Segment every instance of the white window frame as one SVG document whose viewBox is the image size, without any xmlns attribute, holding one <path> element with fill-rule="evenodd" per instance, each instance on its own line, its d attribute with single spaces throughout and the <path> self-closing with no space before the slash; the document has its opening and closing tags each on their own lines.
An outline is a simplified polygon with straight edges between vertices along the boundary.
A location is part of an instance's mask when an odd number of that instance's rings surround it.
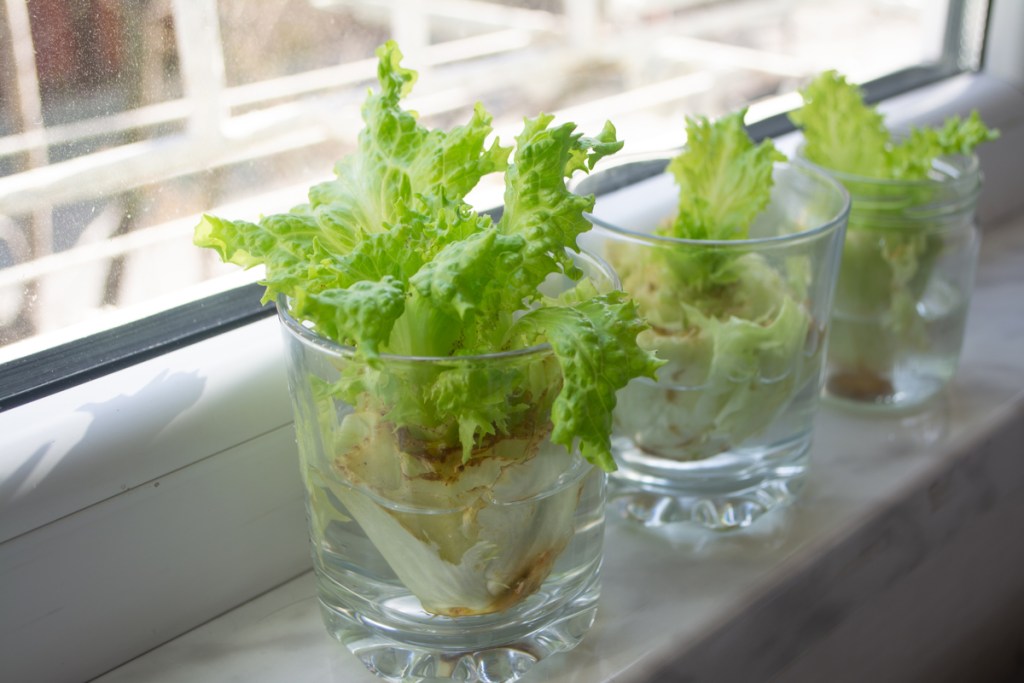
<svg viewBox="0 0 1024 683">
<path fill-rule="evenodd" d="M 0 413 L 0 660 L 5 680 L 71 681 L 91 678 L 310 569 L 303 496 L 296 459 L 281 340 L 274 318 L 267 318 Z M 1024 2 L 993 0 L 985 63 L 980 73 L 962 75 L 889 99 L 881 106 L 894 124 L 928 121 L 977 108 L 986 121 L 1002 130 L 1000 143 L 987 146 L 981 156 L 986 179 L 980 213 L 983 228 L 1024 211 L 1020 182 L 1024 136 Z"/>
</svg>

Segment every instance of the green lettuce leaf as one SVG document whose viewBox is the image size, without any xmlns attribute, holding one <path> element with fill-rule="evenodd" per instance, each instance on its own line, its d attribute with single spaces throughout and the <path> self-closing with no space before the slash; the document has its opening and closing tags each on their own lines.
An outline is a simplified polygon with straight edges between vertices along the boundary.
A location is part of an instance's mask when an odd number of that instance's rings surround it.
<svg viewBox="0 0 1024 683">
<path fill-rule="evenodd" d="M 678 214 L 655 230 L 656 234 L 689 242 L 617 243 L 606 254 L 620 276 L 624 289 L 634 298 L 651 327 L 640 334 L 640 343 L 668 362 L 658 370 L 656 382 L 633 380 L 620 393 L 614 428 L 647 451 L 678 460 L 700 460 L 737 447 L 769 426 L 816 375 L 818 365 L 803 352 L 813 318 L 804 303 L 808 268 L 805 256 L 788 258 L 784 264 L 771 262 L 761 254 L 707 243 L 748 239 L 751 225 L 770 203 L 775 162 L 786 159 L 769 140 L 755 145 L 743 127 L 744 110 L 711 122 L 704 118 L 687 120 L 687 147 L 667 165 L 679 188 Z"/>
<path fill-rule="evenodd" d="M 572 195 L 564 180 L 576 172 L 590 170 L 599 159 L 622 148 L 610 123 L 595 137 L 583 136 L 571 122 L 552 126 L 553 117 L 543 114 L 525 121 L 510 163 L 511 149 L 490 141 L 491 116 L 478 104 L 467 123 L 447 131 L 428 129 L 400 105 L 415 83 L 416 73 L 400 66 L 401 53 L 393 42 L 379 48 L 379 91 L 368 94 L 356 151 L 335 164 L 335 179 L 311 187 L 308 203 L 252 223 L 205 216 L 195 230 L 195 244 L 216 250 L 223 260 L 245 267 L 265 265 L 266 300 L 287 296 L 290 313 L 324 336 L 354 348 L 364 363 L 345 369 L 330 393 L 387 419 L 403 432 L 445 454 L 457 443 L 464 462 L 498 437 L 522 431 L 527 396 L 549 409 L 554 441 L 571 449 L 577 440 L 585 457 L 607 469 L 613 468 L 607 427 L 614 402 L 608 395 L 635 376 L 650 373 L 653 361 L 634 339 L 643 326 L 635 310 L 612 295 L 598 296 L 571 259 L 578 235 L 591 227 L 582 213 L 593 208 L 594 198 Z M 550 342 L 558 361 L 554 375 L 503 364 L 441 363 L 412 377 L 379 361 L 382 354 L 456 359 L 519 349 Z M 485 174 L 505 172 L 505 207 L 499 222 L 476 212 L 464 199 Z M 576 298 L 552 298 L 541 290 L 551 276 L 561 276 L 577 289 Z"/>
<path fill-rule="evenodd" d="M 552 441 L 571 449 L 576 439 L 584 457 L 609 471 L 615 469 L 609 445 L 613 411 L 616 405 L 616 391 L 634 377 L 654 378 L 655 371 L 661 364 L 637 346 L 635 337 L 647 327 L 639 317 L 634 303 L 625 300 L 621 291 L 584 300 L 575 306 L 550 306 L 534 310 L 519 319 L 517 326 L 525 332 L 531 332 L 551 343 L 564 375 L 564 386 L 554 402 Z"/>
<path fill-rule="evenodd" d="M 998 132 L 987 128 L 976 111 L 967 118 L 951 117 L 940 127 L 913 127 L 902 141 L 895 140 L 877 109 L 865 103 L 861 89 L 836 71 L 830 70 L 820 74 L 800 92 L 804 105 L 788 116 L 803 132 L 805 141 L 803 152 L 807 159 L 823 167 L 850 174 L 881 179 L 926 179 L 936 158 L 951 154 L 970 154 L 978 144 L 998 137 Z"/>
<path fill-rule="evenodd" d="M 888 158 L 889 178 L 923 179 L 928 177 L 934 160 L 942 156 L 955 154 L 968 155 L 980 144 L 998 137 L 998 132 L 986 127 L 977 111 L 972 111 L 965 121 L 958 116 L 949 117 L 941 127 L 913 128 L 903 141 L 890 147 Z"/>
<path fill-rule="evenodd" d="M 574 266 L 565 251 L 566 247 L 574 248 L 577 236 L 591 228 L 590 224 L 583 214 L 594 207 L 594 197 L 575 195 L 566 188 L 564 179 L 577 170 L 592 168 L 598 159 L 621 148 L 623 143 L 615 139 L 615 128 L 608 122 L 597 138 L 586 137 L 574 132 L 575 126 L 571 122 L 549 129 L 553 116 L 543 115 L 525 120 L 523 132 L 518 136 L 514 161 L 506 173 L 506 189 L 504 197 L 504 212 L 496 228 L 502 233 L 521 236 L 525 244 L 523 267 L 508 284 L 515 291 L 533 291 L 549 273 L 562 270 L 568 273 L 574 272 Z"/>
<path fill-rule="evenodd" d="M 667 169 L 675 178 L 679 191 L 679 207 L 677 215 L 669 230 L 661 232 L 676 238 L 707 240 L 744 239 L 754 217 L 764 209 L 770 198 L 773 162 L 786 160 L 769 139 L 755 145 L 745 130 L 743 120 L 746 113 L 744 109 L 722 117 L 713 123 L 706 118 L 687 118 L 687 149 L 670 161 Z"/>
<path fill-rule="evenodd" d="M 829 70 L 822 73 L 800 92 L 804 105 L 789 115 L 790 120 L 804 131 L 805 142 L 804 153 L 806 158 L 820 165 L 843 172 L 873 177 L 882 177 L 888 165 L 886 148 L 890 138 L 882 116 L 874 107 L 866 106 L 860 89 L 836 71 Z"/>
</svg>

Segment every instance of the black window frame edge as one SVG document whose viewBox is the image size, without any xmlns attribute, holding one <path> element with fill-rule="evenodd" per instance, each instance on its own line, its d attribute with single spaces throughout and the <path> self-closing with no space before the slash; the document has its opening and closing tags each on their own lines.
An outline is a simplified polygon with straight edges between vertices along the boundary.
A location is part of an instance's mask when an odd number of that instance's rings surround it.
<svg viewBox="0 0 1024 683">
<path fill-rule="evenodd" d="M 264 286 L 252 283 L 175 307 L 138 320 L 0 364 L 0 412 L 34 401 L 266 317 L 274 313 L 274 305 L 261 303 Z M 949 61 L 907 68 L 862 85 L 866 101 L 873 103 L 932 84 L 961 72 L 959 65 Z M 603 194 L 655 175 L 663 170 L 663 163 L 635 168 L 629 175 L 606 173 L 600 183 L 581 182 L 577 188 L 580 192 Z M 747 125 L 748 132 L 755 141 L 786 134 L 796 130 L 786 113 L 780 113 Z M 500 216 L 501 207 L 482 212 L 496 218 Z"/>
<path fill-rule="evenodd" d="M 866 102 L 874 104 L 898 95 L 923 88 L 962 72 L 953 62 L 930 65 L 921 65 L 900 70 L 860 86 Z M 610 168 L 598 176 L 588 177 L 576 184 L 576 190 L 581 193 L 599 195 L 614 191 L 661 173 L 667 163 L 662 159 L 641 160 L 615 169 L 613 159 Z M 788 112 L 782 112 L 748 124 L 744 126 L 753 140 L 758 142 L 766 138 L 777 138 L 797 130 L 788 117 Z"/>
<path fill-rule="evenodd" d="M 0 366 L 0 412 L 19 406 L 192 344 L 271 315 L 275 310 L 272 303 L 260 303 L 264 287 L 254 282 L 177 306 L 173 308 L 11 361 Z"/>
</svg>

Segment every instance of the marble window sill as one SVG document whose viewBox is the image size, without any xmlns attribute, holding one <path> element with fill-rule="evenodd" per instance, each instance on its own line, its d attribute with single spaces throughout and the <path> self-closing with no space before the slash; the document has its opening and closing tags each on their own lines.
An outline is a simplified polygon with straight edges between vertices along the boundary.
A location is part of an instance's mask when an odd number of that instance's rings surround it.
<svg viewBox="0 0 1024 683">
<path fill-rule="evenodd" d="M 608 525 L 601 605 L 596 625 L 576 650 L 541 663 L 522 680 L 591 683 L 602 681 L 928 681 L 1001 680 L 1024 666 L 1024 217 L 986 230 L 960 370 L 949 390 L 928 411 L 900 418 L 863 415 L 824 406 L 817 422 L 810 479 L 801 502 L 786 511 L 763 519 L 743 534 L 711 535 L 681 529 L 658 536 L 613 519 Z M 99 683 L 225 681 L 269 682 L 282 680 L 357 683 L 377 681 L 352 655 L 326 635 L 317 610 L 312 575 L 307 573 L 98 678 Z"/>
</svg>

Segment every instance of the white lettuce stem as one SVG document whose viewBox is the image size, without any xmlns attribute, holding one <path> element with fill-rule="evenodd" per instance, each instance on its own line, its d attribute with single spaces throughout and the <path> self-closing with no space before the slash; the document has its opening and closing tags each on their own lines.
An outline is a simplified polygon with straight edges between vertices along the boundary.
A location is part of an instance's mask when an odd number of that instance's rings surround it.
<svg viewBox="0 0 1024 683">
<path fill-rule="evenodd" d="M 491 613 L 507 609 L 538 590 L 574 533 L 574 516 L 583 485 L 582 476 L 570 476 L 583 461 L 563 448 L 549 444 L 546 427 L 529 434 L 495 438 L 462 467 L 433 467 L 437 453 L 415 452 L 415 441 L 401 439 L 399 430 L 373 413 L 352 413 L 345 417 L 338 431 L 331 474 L 337 479 L 331 489 L 395 573 L 396 577 L 419 599 L 426 612 L 453 617 Z M 447 457 L 461 458 L 461 446 L 456 443 Z"/>
</svg>

